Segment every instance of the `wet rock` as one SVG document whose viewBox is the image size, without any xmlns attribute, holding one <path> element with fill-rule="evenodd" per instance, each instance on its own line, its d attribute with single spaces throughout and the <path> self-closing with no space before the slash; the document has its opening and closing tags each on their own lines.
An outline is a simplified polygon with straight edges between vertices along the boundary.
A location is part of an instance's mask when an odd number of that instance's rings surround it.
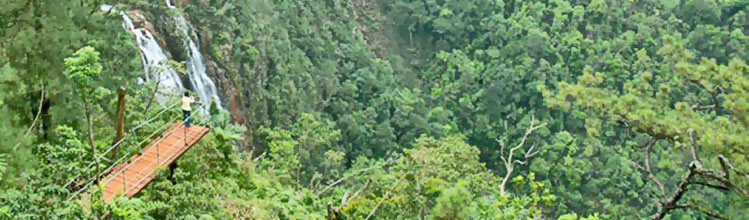
<svg viewBox="0 0 749 220">
<path fill-rule="evenodd" d="M 143 28 L 147 22 L 146 23 L 146 18 L 144 15 L 143 11 L 139 10 L 135 9 L 137 10 L 131 10 L 127 12 L 127 15 L 132 19 L 134 27 L 137 28 Z"/>
<path fill-rule="evenodd" d="M 158 40 L 162 48 L 166 47 L 166 40 L 156 29 L 152 23 L 148 21 L 149 17 L 144 11 L 137 9 L 127 11 L 127 15 L 131 18 L 133 22 L 134 28 L 139 29 L 143 29 L 140 31 L 150 31 L 153 36 Z"/>
</svg>

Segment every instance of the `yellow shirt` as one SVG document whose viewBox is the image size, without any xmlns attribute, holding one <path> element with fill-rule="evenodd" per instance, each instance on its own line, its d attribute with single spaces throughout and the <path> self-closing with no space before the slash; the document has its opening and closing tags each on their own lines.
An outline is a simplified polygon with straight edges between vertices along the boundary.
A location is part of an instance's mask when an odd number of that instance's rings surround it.
<svg viewBox="0 0 749 220">
<path fill-rule="evenodd" d="M 188 97 L 183 96 L 181 100 L 182 106 L 182 110 L 189 111 L 191 111 L 191 104 L 194 100 L 192 99 L 194 98 Z"/>
</svg>

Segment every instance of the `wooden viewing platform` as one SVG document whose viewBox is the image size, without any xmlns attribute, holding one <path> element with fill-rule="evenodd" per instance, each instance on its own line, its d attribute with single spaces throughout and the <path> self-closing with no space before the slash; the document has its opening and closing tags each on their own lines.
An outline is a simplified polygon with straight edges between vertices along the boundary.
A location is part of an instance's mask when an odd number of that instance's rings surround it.
<svg viewBox="0 0 749 220">
<path fill-rule="evenodd" d="M 112 201 L 120 195 L 130 198 L 136 194 L 152 181 L 159 167 L 166 167 L 175 161 L 210 131 L 210 128 L 193 125 L 185 129 L 184 125 L 181 121 L 174 124 L 161 135 L 128 160 L 115 166 L 112 170 L 102 181 L 104 186 L 103 199 L 107 203 Z"/>
</svg>

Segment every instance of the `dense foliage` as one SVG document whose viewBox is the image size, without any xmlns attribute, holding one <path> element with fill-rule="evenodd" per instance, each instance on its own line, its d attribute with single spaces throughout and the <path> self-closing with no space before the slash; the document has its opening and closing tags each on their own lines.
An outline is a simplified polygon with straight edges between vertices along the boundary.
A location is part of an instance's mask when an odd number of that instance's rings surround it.
<svg viewBox="0 0 749 220">
<path fill-rule="evenodd" d="M 178 8 L 171 10 L 161 0 L 79 1 L 9 0 L 0 9 L 0 116 L 0 207 L 1 218 L 218 219 L 749 219 L 749 136 L 747 112 L 749 108 L 749 47 L 749 0 L 483 0 L 461 1 L 444 0 L 314 1 L 272 0 L 170 0 Z M 153 105 L 153 84 L 137 82 L 143 70 L 132 34 L 122 28 L 120 14 L 98 9 L 105 2 L 121 10 L 137 10 L 155 24 L 176 67 L 186 56 L 174 49 L 174 14 L 185 16 L 198 35 L 210 74 L 220 89 L 226 110 L 215 108 L 198 116 L 198 123 L 212 126 L 213 131 L 180 159 L 173 180 L 163 171 L 137 197 L 104 204 L 93 190 L 89 196 L 74 196 L 79 186 L 117 158 L 101 158 L 100 151 L 115 142 L 116 91 L 120 86 L 129 88 L 125 126 L 134 139 L 123 146 L 125 156 L 138 151 L 150 134 L 180 115 L 167 100 Z M 146 122 L 142 130 L 128 130 Z"/>
</svg>

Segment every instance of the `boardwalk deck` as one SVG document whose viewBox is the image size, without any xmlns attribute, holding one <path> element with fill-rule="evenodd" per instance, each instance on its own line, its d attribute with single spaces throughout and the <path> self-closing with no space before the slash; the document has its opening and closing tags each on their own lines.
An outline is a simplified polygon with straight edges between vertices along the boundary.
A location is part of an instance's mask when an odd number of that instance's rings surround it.
<svg viewBox="0 0 749 220">
<path fill-rule="evenodd" d="M 210 131 L 210 128 L 193 125 L 185 129 L 183 123 L 179 122 L 174 124 L 162 134 L 137 154 L 133 155 L 130 159 L 114 167 L 113 169 L 103 180 L 104 187 L 103 198 L 105 202 L 110 202 L 119 196 L 125 196 L 130 198 L 136 194 L 152 181 L 159 167 L 165 167 L 172 163 L 188 150 Z"/>
</svg>

